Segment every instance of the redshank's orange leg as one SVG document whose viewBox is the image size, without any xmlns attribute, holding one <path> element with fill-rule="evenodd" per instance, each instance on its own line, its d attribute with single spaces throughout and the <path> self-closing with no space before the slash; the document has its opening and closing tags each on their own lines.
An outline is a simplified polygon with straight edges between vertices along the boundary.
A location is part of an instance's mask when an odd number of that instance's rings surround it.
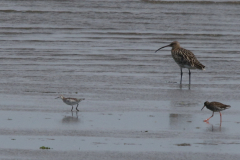
<svg viewBox="0 0 240 160">
<path fill-rule="evenodd" d="M 220 114 L 220 122 L 222 122 L 222 116 L 221 112 L 219 112 Z"/>
<path fill-rule="evenodd" d="M 207 124 L 210 124 L 209 121 L 206 121 Z"/>
<path fill-rule="evenodd" d="M 211 118 L 214 116 L 214 111 L 212 115 L 212 116 L 205 120 L 203 121 L 206 122 Z"/>
</svg>

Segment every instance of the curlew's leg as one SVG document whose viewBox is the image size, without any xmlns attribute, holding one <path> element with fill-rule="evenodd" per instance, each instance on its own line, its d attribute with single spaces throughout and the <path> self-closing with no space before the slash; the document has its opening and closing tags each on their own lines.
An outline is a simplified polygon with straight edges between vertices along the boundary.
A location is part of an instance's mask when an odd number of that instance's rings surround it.
<svg viewBox="0 0 240 160">
<path fill-rule="evenodd" d="M 73 109 L 73 105 L 71 110 L 72 112 Z"/>
<path fill-rule="evenodd" d="M 182 68 L 180 66 L 181 74 L 180 84 L 182 84 L 182 74 L 183 76 Z"/>
<path fill-rule="evenodd" d="M 191 84 L 191 72 L 189 68 L 189 84 Z"/>
<path fill-rule="evenodd" d="M 212 116 L 205 120 L 204 121 L 204 122 L 208 122 L 208 120 L 214 116 L 214 111 L 212 115 Z"/>
<path fill-rule="evenodd" d="M 79 111 L 78 108 L 78 103 L 76 109 L 78 111 Z"/>
</svg>

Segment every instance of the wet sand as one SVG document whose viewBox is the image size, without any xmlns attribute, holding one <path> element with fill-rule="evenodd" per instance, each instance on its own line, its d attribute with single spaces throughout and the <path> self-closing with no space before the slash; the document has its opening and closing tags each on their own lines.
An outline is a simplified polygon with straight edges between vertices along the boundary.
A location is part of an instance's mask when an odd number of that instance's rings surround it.
<svg viewBox="0 0 240 160">
<path fill-rule="evenodd" d="M 166 1 L 80 1 L 35 1 L 3 1 L 0 7 L 0 51 L 1 55 L 0 64 L 0 159 L 92 159 L 188 159 L 212 159 L 239 159 L 240 134 L 239 101 L 240 94 L 239 57 L 239 2 L 207 1 L 192 2 L 182 1 L 178 2 Z M 192 70 L 192 84 L 188 86 L 188 70 L 183 70 L 183 84 L 179 85 L 180 75 L 180 69 L 171 57 L 170 48 L 166 48 L 157 53 L 153 52 L 160 47 L 168 44 L 177 39 L 182 47 L 191 50 L 206 67 L 206 71 Z M 223 112 L 223 121 L 220 127 L 220 117 L 217 112 L 208 124 L 202 121 L 211 116 L 212 112 L 206 109 L 200 111 L 206 100 L 211 101 L 218 101 L 233 106 Z M 59 99 L 53 99 L 62 94 L 67 97 L 86 98 L 79 105 L 80 112 L 71 112 L 71 106 L 67 106 Z M 51 148 L 46 150 L 39 149 L 42 145 Z"/>
</svg>

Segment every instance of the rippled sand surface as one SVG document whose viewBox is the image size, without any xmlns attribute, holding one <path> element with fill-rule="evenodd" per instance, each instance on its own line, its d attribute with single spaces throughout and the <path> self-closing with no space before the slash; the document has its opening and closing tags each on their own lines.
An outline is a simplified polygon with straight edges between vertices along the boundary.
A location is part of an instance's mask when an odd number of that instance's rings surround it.
<svg viewBox="0 0 240 160">
<path fill-rule="evenodd" d="M 239 11 L 240 1 L 175 1 L 135 0 L 131 1 L 121 0 L 108 0 L 72 1 L 50 0 L 33 1 L 29 0 L 9 1 L 1 1 L 0 10 L 0 101 L 0 159 L 89 159 L 187 159 L 204 160 L 211 159 L 239 159 L 240 131 L 240 118 L 239 97 L 240 73 L 239 69 L 240 53 L 239 43 L 240 28 Z M 188 86 L 188 69 L 183 69 L 183 85 L 179 85 L 180 75 L 180 69 L 171 57 L 170 48 L 166 48 L 156 53 L 154 51 L 160 47 L 167 45 L 175 40 L 179 41 L 182 47 L 192 51 L 201 63 L 206 66 L 206 71 L 192 70 L 192 84 Z M 223 111 L 223 121 L 220 127 L 220 118 L 217 112 L 207 124 L 202 121 L 211 116 L 212 112 L 206 109 L 202 111 L 203 103 L 208 100 L 220 102 L 231 105 L 230 109 Z M 71 106 L 67 106 L 59 99 L 53 99 L 62 94 L 67 97 L 86 98 L 79 105 L 80 112 L 71 112 Z M 40 146 L 50 147 L 50 150 L 40 150 Z"/>
</svg>

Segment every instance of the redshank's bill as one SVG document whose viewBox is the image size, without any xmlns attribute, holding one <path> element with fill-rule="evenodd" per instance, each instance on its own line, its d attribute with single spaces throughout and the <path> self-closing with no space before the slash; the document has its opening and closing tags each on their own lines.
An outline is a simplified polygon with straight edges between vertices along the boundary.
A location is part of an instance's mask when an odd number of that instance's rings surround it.
<svg viewBox="0 0 240 160">
<path fill-rule="evenodd" d="M 77 103 L 76 110 L 79 111 L 78 108 L 79 102 L 81 102 L 81 101 L 86 99 L 84 98 L 79 99 L 75 98 L 65 98 L 65 97 L 61 95 L 62 96 L 60 96 L 54 99 L 61 98 L 65 104 L 70 105 L 72 106 L 71 112 L 73 110 L 73 105 L 76 105 Z"/>
<path fill-rule="evenodd" d="M 222 122 L 222 115 L 220 111 L 222 111 L 226 109 L 228 109 L 232 106 L 228 105 L 226 105 L 219 102 L 210 102 L 206 101 L 204 104 L 203 108 L 201 110 L 205 107 L 212 111 L 213 111 L 213 112 L 212 116 L 205 120 L 204 121 L 204 122 L 208 122 L 210 118 L 212 118 L 214 114 L 214 112 L 219 112 L 220 114 L 220 122 Z"/>
<path fill-rule="evenodd" d="M 191 73 L 190 69 L 194 69 L 205 70 L 205 66 L 200 63 L 192 52 L 181 47 L 178 41 L 175 41 L 170 44 L 166 46 L 164 46 L 155 51 L 155 53 L 161 49 L 167 47 L 172 47 L 171 54 L 176 63 L 179 65 L 181 72 L 181 76 L 180 83 L 182 83 L 182 74 L 183 76 L 182 68 L 187 68 L 189 71 L 189 85 L 191 82 Z"/>
</svg>

